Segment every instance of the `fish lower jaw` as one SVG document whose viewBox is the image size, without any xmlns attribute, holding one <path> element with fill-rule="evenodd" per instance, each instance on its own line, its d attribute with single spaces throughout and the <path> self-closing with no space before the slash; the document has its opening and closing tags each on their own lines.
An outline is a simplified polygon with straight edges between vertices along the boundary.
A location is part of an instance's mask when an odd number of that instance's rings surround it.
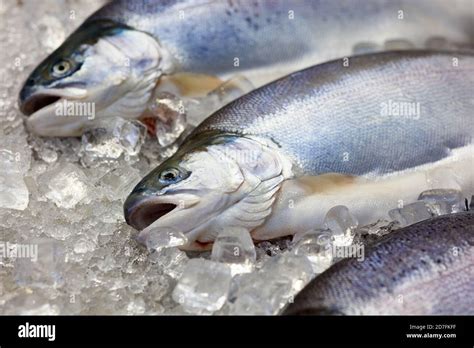
<svg viewBox="0 0 474 348">
<path fill-rule="evenodd" d="M 86 127 L 91 124 L 96 116 L 95 108 L 95 104 L 86 101 L 74 100 L 69 100 L 65 98 L 59 98 L 56 102 L 41 109 L 29 116 L 26 120 L 26 127 L 28 131 L 40 136 L 49 137 L 59 137 L 80 136 Z"/>
</svg>

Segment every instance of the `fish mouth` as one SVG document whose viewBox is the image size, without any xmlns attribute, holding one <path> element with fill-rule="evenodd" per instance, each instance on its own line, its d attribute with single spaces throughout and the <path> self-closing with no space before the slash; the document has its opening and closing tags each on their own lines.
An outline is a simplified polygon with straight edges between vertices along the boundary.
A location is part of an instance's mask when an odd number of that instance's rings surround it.
<svg viewBox="0 0 474 348">
<path fill-rule="evenodd" d="M 43 89 L 33 93 L 27 90 L 21 93 L 27 97 L 20 98 L 19 106 L 22 113 L 28 116 L 26 120 L 27 129 L 31 132 L 41 136 L 79 136 L 84 128 L 91 118 L 91 115 L 67 115 L 67 117 L 58 113 L 59 107 L 67 102 L 74 103 L 79 101 L 87 96 L 87 91 L 79 88 L 66 88 L 64 89 L 55 89 L 47 90 Z"/>
<path fill-rule="evenodd" d="M 182 233 L 187 237 L 189 243 L 193 243 L 200 235 L 200 221 L 195 217 L 200 216 L 200 212 L 192 209 L 199 203 L 200 199 L 191 195 L 186 194 L 175 196 L 156 196 L 150 195 L 144 196 L 139 193 L 130 195 L 124 203 L 124 214 L 127 224 L 140 231 L 136 238 L 139 243 L 146 245 L 151 229 L 156 231 L 173 229 Z"/>
<path fill-rule="evenodd" d="M 23 114 L 30 116 L 40 110 L 50 105 L 55 103 L 61 99 L 61 97 L 56 95 L 42 94 L 33 95 L 27 99 L 20 105 L 20 109 Z"/>
<path fill-rule="evenodd" d="M 172 203 L 162 203 L 144 202 L 135 207 L 130 208 L 126 209 L 125 217 L 127 224 L 128 224 L 136 229 L 141 231 L 162 217 L 172 212 L 177 206 L 176 204 Z"/>
</svg>

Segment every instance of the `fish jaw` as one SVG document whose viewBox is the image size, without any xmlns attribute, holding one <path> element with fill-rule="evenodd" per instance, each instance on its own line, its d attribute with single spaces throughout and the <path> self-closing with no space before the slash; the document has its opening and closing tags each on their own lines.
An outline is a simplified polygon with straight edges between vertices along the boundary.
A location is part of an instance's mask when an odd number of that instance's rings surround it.
<svg viewBox="0 0 474 348">
<path fill-rule="evenodd" d="M 94 124 L 94 120 L 109 117 L 119 117 L 133 119 L 140 117 L 145 110 L 160 76 L 172 70 L 172 59 L 166 50 L 161 47 L 157 40 L 148 34 L 131 29 L 119 28 L 111 34 L 96 37 L 94 42 L 80 45 L 72 56 L 78 61 L 71 64 L 77 68 L 63 77 L 51 76 L 51 64 L 58 59 L 72 61 L 70 48 L 59 49 L 51 54 L 30 76 L 21 91 L 19 101 L 20 108 L 25 115 L 29 116 L 26 121 L 27 129 L 41 136 L 78 136 L 87 128 Z M 62 104 L 68 107 L 67 117 L 58 117 L 58 110 Z M 87 107 L 90 112 L 85 116 L 77 111 Z M 67 48 L 69 44 L 67 40 L 63 45 Z"/>
<path fill-rule="evenodd" d="M 87 90 L 78 88 L 53 89 L 39 88 L 34 91 L 30 91 L 26 90 L 27 97 L 24 98 L 24 102 L 20 103 L 21 110 L 24 114 L 29 116 L 26 121 L 26 126 L 29 131 L 39 135 L 46 135 L 52 132 L 59 136 L 77 133 L 87 122 L 87 118 L 80 116 L 88 116 L 86 115 L 76 115 L 73 120 L 69 117 L 60 117 L 65 115 L 63 111 L 67 103 L 71 104 L 80 103 L 87 98 Z M 76 109 L 74 105 L 71 106 Z"/>
</svg>

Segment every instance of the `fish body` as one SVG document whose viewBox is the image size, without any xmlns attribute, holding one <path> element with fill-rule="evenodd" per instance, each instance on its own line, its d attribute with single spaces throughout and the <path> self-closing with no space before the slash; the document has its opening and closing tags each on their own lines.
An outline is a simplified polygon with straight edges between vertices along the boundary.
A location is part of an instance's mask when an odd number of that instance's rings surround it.
<svg viewBox="0 0 474 348">
<path fill-rule="evenodd" d="M 142 238 L 146 238 L 148 225 L 157 228 L 172 227 L 187 234 L 191 242 L 210 243 L 225 226 L 241 226 L 249 229 L 254 240 L 266 240 L 322 226 L 326 212 L 335 205 L 346 205 L 363 225 L 387 217 L 388 210 L 416 200 L 421 191 L 436 188 L 455 188 L 470 196 L 474 189 L 473 113 L 474 56 L 470 54 L 421 51 L 405 51 L 373 54 L 351 57 L 348 68 L 339 60 L 315 66 L 288 76 L 249 93 L 223 108 L 204 121 L 186 140 L 176 154 L 156 168 L 139 183 L 125 203 L 125 215 L 128 223 L 140 230 Z M 395 112 L 391 107 L 407 103 L 413 108 Z"/>
<path fill-rule="evenodd" d="M 474 295 L 472 291 L 474 287 L 474 213 L 470 211 L 437 217 L 394 231 L 371 247 L 367 249 L 364 261 L 360 262 L 356 259 L 345 259 L 337 263 L 317 277 L 302 290 L 282 313 L 286 315 L 474 315 Z"/>
<path fill-rule="evenodd" d="M 91 17 L 88 21 L 109 19 L 151 34 L 176 58 L 180 71 L 206 74 L 230 79 L 237 71 L 258 87 L 284 75 L 324 61 L 351 55 L 357 44 L 368 41 L 382 47 L 387 40 L 405 39 L 416 47 L 423 48 L 429 38 L 442 37 L 453 42 L 471 43 L 468 12 L 461 15 L 462 10 L 474 9 L 472 2 L 455 1 L 449 5 L 442 1 L 425 0 L 407 1 L 373 0 L 356 2 L 348 0 L 337 1 L 321 0 L 290 1 L 286 0 L 228 1 L 203 0 L 138 2 L 130 0 L 122 0 L 107 6 Z M 234 65 L 235 58 L 239 58 L 239 66 Z"/>
<path fill-rule="evenodd" d="M 203 97 L 226 82 L 242 76 L 248 83 L 242 91 L 258 87 L 290 73 L 324 61 L 350 55 L 361 50 L 377 51 L 394 47 L 424 47 L 434 42 L 454 43 L 468 46 L 473 44 L 472 15 L 472 0 L 458 0 L 449 2 L 438 0 L 374 0 L 360 1 L 302 0 L 298 1 L 276 0 L 235 1 L 197 0 L 144 1 L 118 0 L 108 4 L 88 18 L 65 42 L 32 72 L 20 93 L 20 109 L 28 115 L 27 126 L 31 131 L 44 136 L 78 136 L 98 118 L 117 116 L 136 119 L 145 113 L 154 91 L 164 90 L 185 98 Z M 57 117 L 55 112 L 59 102 L 95 103 L 95 115 L 82 115 L 87 117 Z"/>
</svg>

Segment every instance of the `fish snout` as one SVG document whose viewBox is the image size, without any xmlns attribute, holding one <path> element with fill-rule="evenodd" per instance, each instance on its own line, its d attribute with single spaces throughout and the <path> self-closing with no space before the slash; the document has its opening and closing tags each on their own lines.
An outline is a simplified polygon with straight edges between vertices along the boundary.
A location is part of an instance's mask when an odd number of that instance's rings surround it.
<svg viewBox="0 0 474 348">
<path fill-rule="evenodd" d="M 18 104 L 21 112 L 26 116 L 30 116 L 41 109 L 56 102 L 62 98 L 58 96 L 37 93 L 36 87 L 31 86 L 26 86 L 26 84 L 20 92 Z"/>
<path fill-rule="evenodd" d="M 22 87 L 20 91 L 19 96 L 18 103 L 20 107 L 21 110 L 22 106 L 23 105 L 24 105 L 27 99 L 34 93 L 35 79 L 31 77 L 29 77 L 25 82 Z"/>
</svg>

